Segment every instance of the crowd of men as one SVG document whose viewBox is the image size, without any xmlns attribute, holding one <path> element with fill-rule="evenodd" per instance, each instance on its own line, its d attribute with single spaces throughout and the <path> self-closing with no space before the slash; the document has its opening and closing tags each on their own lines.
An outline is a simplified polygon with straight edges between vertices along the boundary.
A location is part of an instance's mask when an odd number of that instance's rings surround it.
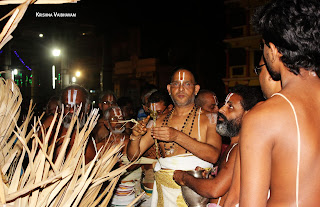
<svg viewBox="0 0 320 207">
<path fill-rule="evenodd" d="M 261 46 L 263 53 L 259 64 L 255 69 L 265 99 L 261 100 L 259 91 L 249 86 L 239 85 L 232 88 L 222 104 L 218 104 L 218 99 L 213 91 L 201 89 L 192 73 L 186 68 L 177 68 L 173 73 L 165 90 L 150 88 L 142 92 L 141 99 L 142 106 L 134 116 L 133 101 L 126 97 L 117 98 L 112 91 L 103 92 L 99 99 L 99 107 L 102 115 L 92 133 L 93 139 L 88 142 L 85 154 L 87 164 L 101 147 L 123 143 L 122 156 L 117 167 L 138 160 L 121 178 L 111 201 L 111 206 L 127 206 L 140 192 L 145 192 L 145 197 L 136 205 L 165 207 L 178 206 L 188 206 L 182 195 L 181 186 L 187 186 L 200 195 L 209 199 L 208 207 L 228 206 L 317 206 L 320 202 L 320 197 L 316 195 L 320 190 L 320 182 L 316 182 L 320 174 L 320 143 L 319 139 L 320 131 L 318 125 L 320 117 L 320 82 L 317 74 L 320 64 L 320 2 L 316 0 L 275 0 L 258 9 L 252 19 L 253 27 L 262 35 Z M 64 89 L 59 97 L 53 97 L 48 104 L 48 116 L 43 125 L 49 127 L 54 111 L 63 106 L 65 116 L 58 140 L 54 140 L 57 153 L 70 124 L 73 112 L 79 113 L 79 127 L 82 127 L 90 110 L 89 92 L 81 86 L 73 85 Z M 203 178 L 195 178 L 187 172 L 200 169 L 203 173 Z M 226 136 L 231 142 L 224 148 L 221 141 Z M 132 119 L 139 120 L 137 125 Z M 74 143 L 71 137 L 70 146 Z"/>
</svg>

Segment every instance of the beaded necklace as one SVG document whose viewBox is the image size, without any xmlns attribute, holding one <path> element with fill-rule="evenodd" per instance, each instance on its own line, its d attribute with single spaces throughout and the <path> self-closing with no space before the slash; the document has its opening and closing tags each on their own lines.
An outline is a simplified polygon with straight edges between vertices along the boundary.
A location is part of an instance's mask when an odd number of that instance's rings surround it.
<svg viewBox="0 0 320 207">
<path fill-rule="evenodd" d="M 196 115 L 199 107 L 193 106 L 192 110 L 189 113 L 180 131 L 186 134 L 185 131 L 190 121 L 191 116 L 192 118 L 192 120 L 190 128 L 188 135 L 190 136 L 192 132 Z M 174 153 L 176 149 L 176 146 L 174 142 L 173 142 L 169 144 L 168 143 L 164 143 L 165 155 L 170 155 Z M 168 126 L 170 126 L 170 121 L 173 115 L 173 113 L 175 109 L 172 109 L 171 112 L 169 112 L 163 121 L 161 127 Z M 186 153 L 188 152 L 186 149 Z M 193 118 L 192 116 L 193 114 Z"/>
</svg>

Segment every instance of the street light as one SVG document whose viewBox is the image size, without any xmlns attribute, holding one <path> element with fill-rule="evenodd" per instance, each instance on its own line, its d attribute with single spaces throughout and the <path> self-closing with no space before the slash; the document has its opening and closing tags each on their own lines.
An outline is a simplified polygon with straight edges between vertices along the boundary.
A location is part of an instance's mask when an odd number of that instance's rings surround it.
<svg viewBox="0 0 320 207">
<path fill-rule="evenodd" d="M 76 77 L 72 77 L 72 83 L 75 83 L 76 81 Z"/>
<path fill-rule="evenodd" d="M 81 76 L 81 72 L 80 71 L 76 71 L 75 75 L 76 77 L 80 77 Z"/>
<path fill-rule="evenodd" d="M 17 69 L 13 69 L 11 73 L 13 82 L 14 80 L 14 76 L 17 75 L 18 75 L 18 70 Z"/>
<path fill-rule="evenodd" d="M 13 69 L 11 73 L 13 83 L 15 81 L 14 78 L 15 75 L 18 75 L 18 70 L 17 69 Z M 14 85 L 12 82 L 12 92 L 14 89 Z"/>
<path fill-rule="evenodd" d="M 52 87 L 54 90 L 56 85 L 55 84 L 56 77 L 55 76 L 55 71 L 56 69 L 54 64 L 52 67 Z M 52 50 L 52 54 L 55 58 L 56 57 L 60 56 L 61 51 L 58 49 L 54 49 Z"/>
<path fill-rule="evenodd" d="M 56 56 L 60 56 L 61 50 L 57 49 L 53 49 L 52 52 L 53 56 L 58 57 Z"/>
</svg>

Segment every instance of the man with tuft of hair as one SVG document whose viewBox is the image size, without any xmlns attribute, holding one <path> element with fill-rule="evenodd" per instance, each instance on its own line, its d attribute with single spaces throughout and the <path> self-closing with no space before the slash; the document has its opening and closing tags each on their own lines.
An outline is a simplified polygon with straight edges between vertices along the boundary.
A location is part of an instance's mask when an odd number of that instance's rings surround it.
<svg viewBox="0 0 320 207">
<path fill-rule="evenodd" d="M 250 207 L 271 206 L 318 206 L 320 202 L 320 183 L 316 182 L 320 174 L 320 144 L 319 140 L 320 134 L 319 124 L 320 120 L 320 81 L 317 73 L 320 67 L 320 0 L 276 0 L 267 4 L 257 11 L 253 17 L 253 25 L 257 32 L 262 34 L 262 45 L 264 61 L 271 76 L 274 80 L 281 80 L 282 90 L 278 93 L 273 94 L 271 98 L 253 108 L 244 118 L 240 134 L 240 165 L 241 170 L 240 193 L 240 206 Z M 268 192 L 270 188 L 270 197 L 268 200 Z"/>
</svg>

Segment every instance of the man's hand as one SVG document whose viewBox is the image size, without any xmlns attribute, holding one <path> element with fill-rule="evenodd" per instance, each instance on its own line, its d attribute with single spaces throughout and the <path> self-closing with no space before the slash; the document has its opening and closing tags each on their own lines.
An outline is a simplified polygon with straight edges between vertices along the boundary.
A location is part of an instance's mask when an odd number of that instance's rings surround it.
<svg viewBox="0 0 320 207">
<path fill-rule="evenodd" d="M 149 121 L 150 117 L 151 116 L 148 116 L 144 119 L 139 121 L 139 122 L 132 130 L 132 135 L 138 137 L 140 137 L 144 135 L 145 133 L 146 135 L 147 130 L 146 126 Z"/>
<path fill-rule="evenodd" d="M 181 133 L 181 132 L 171 127 L 155 127 L 151 129 L 151 136 L 156 139 L 167 142 L 175 142 L 177 137 L 178 137 L 179 133 Z"/>
<path fill-rule="evenodd" d="M 183 180 L 184 180 L 184 176 L 187 172 L 180 170 L 175 170 L 173 176 L 173 180 L 174 178 L 175 182 L 181 186 L 184 186 L 185 184 Z"/>
<path fill-rule="evenodd" d="M 211 170 L 209 170 L 209 171 L 205 169 L 198 166 L 194 169 L 197 171 L 202 171 L 202 178 L 204 178 L 213 179 L 214 177 L 213 175 L 216 169 L 215 169 L 216 167 Z"/>
</svg>

